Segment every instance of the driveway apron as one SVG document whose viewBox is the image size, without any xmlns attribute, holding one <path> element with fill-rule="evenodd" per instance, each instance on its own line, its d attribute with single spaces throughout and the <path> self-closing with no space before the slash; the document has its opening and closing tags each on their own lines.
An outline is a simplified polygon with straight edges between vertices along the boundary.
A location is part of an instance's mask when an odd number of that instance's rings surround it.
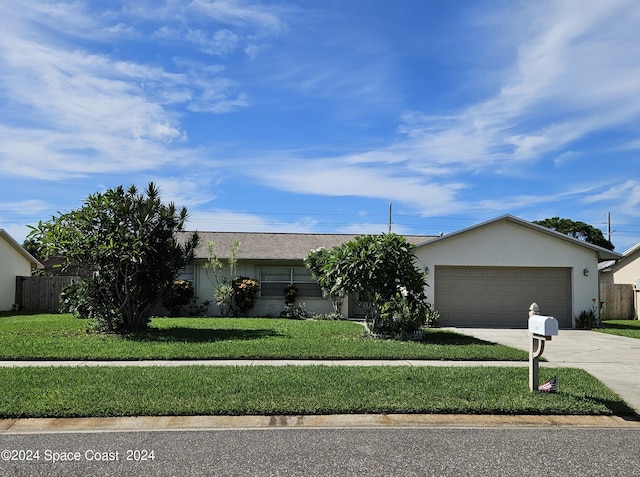
<svg viewBox="0 0 640 477">
<path fill-rule="evenodd" d="M 622 397 L 640 415 L 640 340 L 592 331 L 591 330 L 559 330 L 558 336 L 554 336 L 551 341 L 546 343 L 543 355 L 549 362 L 540 362 L 540 367 L 567 367 L 584 369 Z M 521 329 L 501 329 L 455 328 L 454 330 L 483 340 L 505 345 L 529 352 L 529 340 L 528 331 Z"/>
</svg>

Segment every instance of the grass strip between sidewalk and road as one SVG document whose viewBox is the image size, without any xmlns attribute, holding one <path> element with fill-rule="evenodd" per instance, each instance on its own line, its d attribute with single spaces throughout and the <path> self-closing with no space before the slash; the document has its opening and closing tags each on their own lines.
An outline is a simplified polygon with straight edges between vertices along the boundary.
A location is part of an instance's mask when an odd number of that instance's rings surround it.
<svg viewBox="0 0 640 477">
<path fill-rule="evenodd" d="M 414 367 L 244 366 L 211 367 L 207 366 L 183 366 L 179 367 L 76 367 L 72 368 L 33 367 L 0 369 L 0 418 L 185 415 L 297 415 L 363 413 L 533 414 L 556 415 L 634 415 L 633 411 L 614 393 L 584 370 L 541 368 L 541 380 L 557 375 L 560 383 L 559 392 L 554 394 L 528 391 L 528 368 L 474 367 Z"/>
<path fill-rule="evenodd" d="M 402 359 L 527 361 L 527 352 L 488 342 L 446 330 L 428 329 L 422 342 L 413 342 L 375 339 L 367 335 L 362 325 L 347 321 L 326 321 L 255 318 L 153 318 L 150 331 L 126 335 L 104 334 L 89 331 L 89 321 L 77 319 L 68 314 L 0 314 L 0 360 L 114 360 L 179 359 Z M 526 334 L 523 330 L 523 341 L 526 342 Z"/>
</svg>

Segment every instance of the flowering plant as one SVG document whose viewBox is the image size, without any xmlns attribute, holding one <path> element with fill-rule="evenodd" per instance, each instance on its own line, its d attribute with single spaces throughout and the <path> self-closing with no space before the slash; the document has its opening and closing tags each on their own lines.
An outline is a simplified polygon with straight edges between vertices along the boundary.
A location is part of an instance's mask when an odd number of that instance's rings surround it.
<svg viewBox="0 0 640 477">
<path fill-rule="evenodd" d="M 233 295 L 233 299 L 235 308 L 238 313 L 243 315 L 252 308 L 254 307 L 257 299 L 259 288 L 259 282 L 255 279 L 247 277 L 237 277 L 232 281 Z"/>
</svg>

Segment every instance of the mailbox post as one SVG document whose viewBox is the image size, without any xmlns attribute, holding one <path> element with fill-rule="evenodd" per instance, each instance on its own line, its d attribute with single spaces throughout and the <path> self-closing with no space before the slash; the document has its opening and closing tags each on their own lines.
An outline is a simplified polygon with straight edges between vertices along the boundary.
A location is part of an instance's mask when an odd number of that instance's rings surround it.
<svg viewBox="0 0 640 477">
<path fill-rule="evenodd" d="M 552 337 L 558 335 L 558 321 L 553 317 L 540 315 L 538 305 L 534 302 L 529 309 L 528 332 L 530 339 L 529 368 L 529 386 L 531 392 L 538 390 L 539 382 L 539 359 L 543 352 L 546 341 L 551 341 Z"/>
</svg>

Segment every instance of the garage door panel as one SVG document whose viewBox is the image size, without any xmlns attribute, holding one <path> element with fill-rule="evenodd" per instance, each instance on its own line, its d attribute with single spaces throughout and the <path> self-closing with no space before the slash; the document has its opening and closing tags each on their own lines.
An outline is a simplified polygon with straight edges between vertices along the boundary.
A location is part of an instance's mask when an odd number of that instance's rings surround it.
<svg viewBox="0 0 640 477">
<path fill-rule="evenodd" d="M 464 268 L 453 268 L 451 272 L 451 276 L 458 277 L 467 277 L 469 272 L 468 269 Z"/>
<path fill-rule="evenodd" d="M 470 326 L 527 328 L 527 309 L 534 300 L 545 313 L 556 317 L 561 327 L 571 327 L 571 277 L 570 268 L 501 267 L 460 267 L 436 266 L 435 277 L 435 305 L 440 313 L 442 326 Z"/>
</svg>

